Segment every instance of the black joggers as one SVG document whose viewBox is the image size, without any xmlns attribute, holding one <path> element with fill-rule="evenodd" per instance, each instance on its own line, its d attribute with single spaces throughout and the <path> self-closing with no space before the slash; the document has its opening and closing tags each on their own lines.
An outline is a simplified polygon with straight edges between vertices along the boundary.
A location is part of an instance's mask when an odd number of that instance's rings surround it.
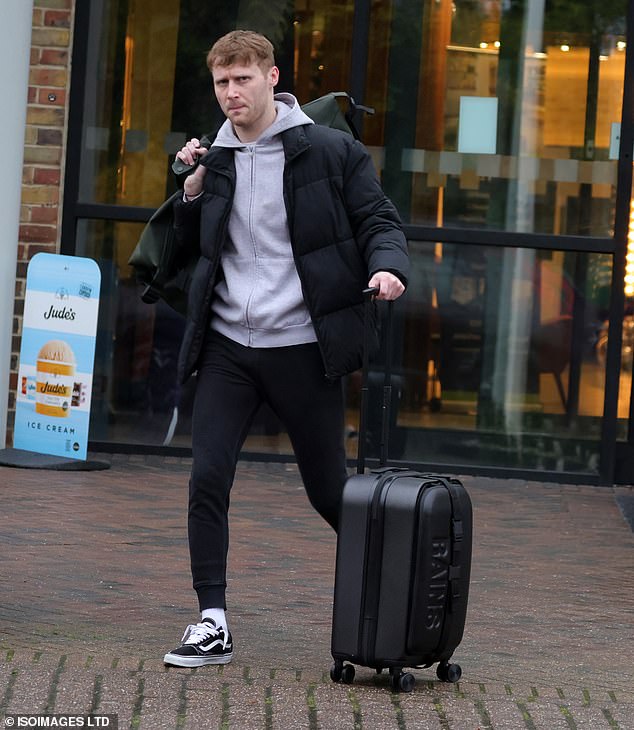
<svg viewBox="0 0 634 730">
<path fill-rule="evenodd" d="M 342 492 L 347 477 L 344 441 L 344 400 L 341 380 L 330 381 L 325 378 L 322 360 L 317 343 L 275 348 L 250 348 L 242 346 L 215 332 L 210 332 L 198 370 L 192 429 L 193 466 L 190 480 L 188 529 L 193 585 L 198 595 L 200 609 L 225 606 L 226 568 L 228 545 L 228 514 L 229 496 L 240 451 L 256 412 L 263 401 L 269 405 L 285 427 L 291 441 L 305 488 L 311 504 L 336 531 Z"/>
</svg>

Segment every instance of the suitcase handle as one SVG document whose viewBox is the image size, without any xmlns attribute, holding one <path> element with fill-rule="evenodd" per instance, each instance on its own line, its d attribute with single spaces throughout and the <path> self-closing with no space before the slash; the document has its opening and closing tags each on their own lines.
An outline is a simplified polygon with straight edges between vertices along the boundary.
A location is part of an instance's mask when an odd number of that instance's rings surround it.
<svg viewBox="0 0 634 730">
<path fill-rule="evenodd" d="M 379 287 L 371 287 L 363 290 L 364 306 L 364 322 L 362 368 L 362 378 L 357 463 L 357 474 L 363 474 L 365 470 L 365 462 L 366 440 L 369 394 L 369 354 L 372 336 L 371 311 L 375 296 L 380 292 Z M 385 337 L 386 345 L 386 364 L 384 376 L 382 406 L 379 466 L 386 466 L 388 458 L 388 447 L 392 390 L 392 335 L 393 301 L 389 299 Z"/>
</svg>

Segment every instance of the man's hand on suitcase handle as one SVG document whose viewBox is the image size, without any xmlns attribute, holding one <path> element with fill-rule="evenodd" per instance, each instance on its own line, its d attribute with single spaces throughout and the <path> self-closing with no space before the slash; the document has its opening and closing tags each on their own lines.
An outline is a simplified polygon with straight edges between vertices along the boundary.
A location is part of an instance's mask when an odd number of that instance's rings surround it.
<svg viewBox="0 0 634 730">
<path fill-rule="evenodd" d="M 394 300 L 401 296 L 405 290 L 405 287 L 398 277 L 391 273 L 386 271 L 377 271 L 371 278 L 368 284 L 368 289 L 376 289 L 375 298 L 381 300 Z"/>
</svg>

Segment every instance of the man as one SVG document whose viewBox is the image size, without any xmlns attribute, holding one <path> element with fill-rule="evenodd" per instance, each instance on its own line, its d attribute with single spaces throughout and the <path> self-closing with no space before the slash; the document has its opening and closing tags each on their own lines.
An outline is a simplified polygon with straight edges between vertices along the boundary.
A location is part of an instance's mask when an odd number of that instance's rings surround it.
<svg viewBox="0 0 634 730">
<path fill-rule="evenodd" d="M 179 361 L 181 379 L 198 371 L 192 428 L 193 465 L 190 482 L 188 530 L 192 575 L 201 613 L 201 622 L 188 626 L 180 646 L 164 655 L 165 664 L 190 667 L 230 662 L 234 646 L 225 613 L 229 496 L 240 451 L 256 409 L 265 400 L 286 427 L 309 499 L 317 511 L 336 531 L 343 487 L 347 477 L 344 444 L 344 402 L 341 377 L 360 367 L 362 350 L 363 288 L 378 287 L 377 299 L 396 299 L 405 289 L 408 271 L 407 247 L 396 210 L 383 193 L 366 149 L 348 134 L 312 124 L 291 94 L 273 94 L 279 75 L 269 40 L 251 31 L 233 31 L 216 42 L 206 57 L 218 102 L 227 118 L 208 152 L 193 138 L 176 156 L 188 165 L 200 163 L 185 181 L 183 199 L 175 204 L 175 235 L 180 246 L 200 252 L 189 295 L 188 318 Z"/>
</svg>

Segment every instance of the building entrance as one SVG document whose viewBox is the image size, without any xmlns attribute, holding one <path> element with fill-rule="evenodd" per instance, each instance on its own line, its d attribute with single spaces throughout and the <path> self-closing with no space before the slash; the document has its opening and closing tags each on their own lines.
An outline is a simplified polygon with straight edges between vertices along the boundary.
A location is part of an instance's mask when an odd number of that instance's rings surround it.
<svg viewBox="0 0 634 730">
<path fill-rule="evenodd" d="M 427 0 L 419 3 L 306 1 L 199 3 L 188 0 L 103 0 L 77 7 L 63 242 L 64 252 L 96 258 L 102 270 L 104 289 L 96 369 L 92 439 L 99 448 L 189 448 L 190 386 L 177 388 L 174 365 L 184 321 L 164 304 L 144 306 L 127 261 L 147 218 L 174 189 L 169 164 L 186 139 L 211 131 L 221 122 L 204 61 L 205 51 L 221 34 L 239 26 L 264 32 L 274 43 L 281 72 L 280 91 L 292 91 L 302 104 L 329 91 L 347 91 L 375 113 L 358 121 L 384 186 L 400 211 L 410 244 L 413 271 L 407 294 L 396 306 L 394 358 L 398 412 L 392 427 L 393 458 L 434 467 L 608 483 L 615 474 L 619 448 L 627 449 L 632 366 L 634 273 L 626 272 L 631 178 L 632 116 L 625 79 L 628 69 L 627 0 L 597 3 L 572 0 Z M 262 412 L 245 448 L 251 453 L 290 457 L 290 446 L 272 413 Z M 354 376 L 348 383 L 349 456 L 355 453 L 359 384 Z"/>
</svg>

